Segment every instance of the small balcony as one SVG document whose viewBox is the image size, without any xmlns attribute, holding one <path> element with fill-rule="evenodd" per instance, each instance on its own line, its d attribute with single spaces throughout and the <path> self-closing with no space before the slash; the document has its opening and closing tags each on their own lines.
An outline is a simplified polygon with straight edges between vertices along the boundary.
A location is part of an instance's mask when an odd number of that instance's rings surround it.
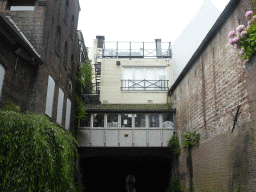
<svg viewBox="0 0 256 192">
<path fill-rule="evenodd" d="M 168 91 L 168 81 L 170 80 L 147 80 L 143 79 L 145 80 L 121 80 L 121 91 L 164 91 L 164 92 Z"/>
</svg>

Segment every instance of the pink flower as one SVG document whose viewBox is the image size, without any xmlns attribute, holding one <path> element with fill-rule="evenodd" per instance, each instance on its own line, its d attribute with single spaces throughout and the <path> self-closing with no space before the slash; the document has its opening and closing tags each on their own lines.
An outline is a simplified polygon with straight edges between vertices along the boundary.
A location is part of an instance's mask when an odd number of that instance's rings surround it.
<svg viewBox="0 0 256 192">
<path fill-rule="evenodd" d="M 247 34 L 247 31 L 242 31 L 240 35 L 242 36 L 240 37 L 242 37 Z"/>
<path fill-rule="evenodd" d="M 247 11 L 245 15 L 245 17 L 248 19 L 252 14 L 253 16 L 253 11 L 249 10 L 251 11 Z"/>
<path fill-rule="evenodd" d="M 231 40 L 230 38 L 229 43 L 232 45 L 236 44 L 235 43 L 232 38 Z"/>
<path fill-rule="evenodd" d="M 256 15 L 252 17 L 252 20 L 255 20 L 256 19 Z"/>
<path fill-rule="evenodd" d="M 238 53 L 241 55 L 245 52 L 242 50 Z"/>
<path fill-rule="evenodd" d="M 253 24 L 254 20 L 250 20 L 250 22 L 249 20 L 247 24 L 250 26 Z"/>
<path fill-rule="evenodd" d="M 239 25 L 236 29 L 237 32 L 241 32 L 245 27 L 244 25 Z"/>
<path fill-rule="evenodd" d="M 237 32 L 234 31 L 230 31 L 228 35 L 229 38 L 232 38 L 235 34 Z"/>
<path fill-rule="evenodd" d="M 237 36 L 232 39 L 235 44 L 238 40 L 239 38 L 239 37 Z"/>
</svg>

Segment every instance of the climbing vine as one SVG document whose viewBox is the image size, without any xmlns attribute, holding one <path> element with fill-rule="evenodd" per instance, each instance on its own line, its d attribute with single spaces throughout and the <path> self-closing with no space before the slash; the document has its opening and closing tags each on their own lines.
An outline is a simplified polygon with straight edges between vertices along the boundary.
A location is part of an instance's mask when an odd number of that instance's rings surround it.
<svg viewBox="0 0 256 192">
<path fill-rule="evenodd" d="M 179 143 L 178 136 L 177 135 L 173 135 L 168 142 L 168 146 L 172 148 L 174 154 L 180 154 L 181 151 Z"/>
<path fill-rule="evenodd" d="M 20 113 L 20 107 L 8 101 L 3 109 L 0 109 L 0 184 L 0 191 L 10 191 L 14 192 L 27 191 L 77 191 L 77 183 L 74 178 L 75 158 L 78 157 L 77 145 L 78 145 L 71 133 L 65 130 L 63 126 L 57 124 L 50 121 L 49 118 L 44 115 L 38 115 L 28 112 L 24 113 Z"/>
<path fill-rule="evenodd" d="M 199 133 L 196 133 L 196 131 L 190 132 L 192 131 L 186 131 L 188 132 L 184 133 L 183 137 L 183 141 L 182 142 L 184 148 L 193 146 L 198 144 L 200 139 L 200 137 Z"/>
</svg>

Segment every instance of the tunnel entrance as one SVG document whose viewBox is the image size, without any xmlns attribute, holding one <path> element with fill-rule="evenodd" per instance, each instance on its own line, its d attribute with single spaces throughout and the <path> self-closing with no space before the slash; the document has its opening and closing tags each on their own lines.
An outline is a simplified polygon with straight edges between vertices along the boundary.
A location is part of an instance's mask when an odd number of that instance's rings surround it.
<svg viewBox="0 0 256 192">
<path fill-rule="evenodd" d="M 169 180 L 170 180 L 169 176 L 171 167 L 171 158 L 168 156 L 162 156 L 158 154 L 154 155 L 150 154 L 139 155 L 131 154 L 126 155 L 121 153 L 112 156 L 110 152 L 110 155 L 102 154 L 103 155 L 90 156 L 80 159 L 79 165 L 82 176 L 82 181 L 86 192 L 110 191 L 113 192 L 126 192 L 126 184 L 125 182 L 128 175 L 134 175 L 135 179 L 135 183 L 134 187 L 136 190 L 136 192 L 155 191 L 159 192 L 163 191 L 163 192 L 167 189 Z M 137 149 L 139 151 L 142 149 Z M 132 149 L 136 150 L 136 148 Z"/>
</svg>

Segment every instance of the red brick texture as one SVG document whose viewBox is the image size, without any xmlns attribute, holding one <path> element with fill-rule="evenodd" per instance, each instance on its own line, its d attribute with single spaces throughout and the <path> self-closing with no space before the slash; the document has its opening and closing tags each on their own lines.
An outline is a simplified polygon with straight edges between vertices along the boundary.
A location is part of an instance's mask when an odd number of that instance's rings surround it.
<svg viewBox="0 0 256 192">
<path fill-rule="evenodd" d="M 251 121 L 252 117 L 255 112 L 255 102 L 249 98 L 254 98 L 256 89 L 254 85 L 256 76 L 254 66 L 246 69 L 247 62 L 240 59 L 237 55 L 237 51 L 229 43 L 228 32 L 234 30 L 240 24 L 247 25 L 247 21 L 244 15 L 246 11 L 253 10 L 252 3 L 248 0 L 241 0 L 233 12 L 225 21 L 213 38 L 208 44 L 189 71 L 173 92 L 171 96 L 171 100 L 176 108 L 176 124 L 177 134 L 181 142 L 183 134 L 188 130 L 200 132 L 200 144 L 191 148 L 191 159 L 188 159 L 189 154 L 188 149 L 183 149 L 179 157 L 179 173 L 182 185 L 182 189 L 189 188 L 191 181 L 195 191 L 234 191 L 240 189 L 240 191 L 256 191 L 256 167 L 255 156 L 256 158 L 254 134 L 256 130 Z M 233 116 L 235 116 L 239 105 L 241 106 L 239 112 L 237 124 L 234 129 L 233 133 L 231 133 L 234 122 Z M 250 78 L 246 77 L 250 74 Z"/>
</svg>

